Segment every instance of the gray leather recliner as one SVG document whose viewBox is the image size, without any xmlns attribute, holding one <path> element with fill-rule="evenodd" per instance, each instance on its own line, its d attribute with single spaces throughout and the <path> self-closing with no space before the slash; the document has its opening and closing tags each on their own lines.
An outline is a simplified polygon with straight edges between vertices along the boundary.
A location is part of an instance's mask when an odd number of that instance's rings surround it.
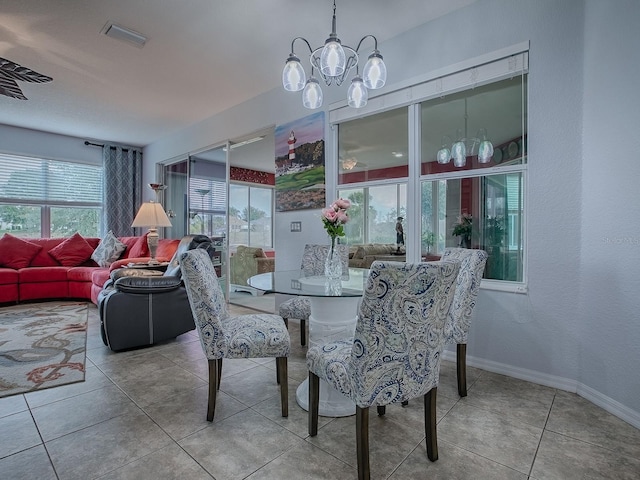
<svg viewBox="0 0 640 480">
<path fill-rule="evenodd" d="M 122 268 L 113 271 L 110 279 L 105 284 L 98 298 L 98 305 L 103 343 L 115 351 L 151 345 L 174 338 L 195 328 L 189 301 L 181 277 L 179 258 L 183 252 L 196 248 L 204 248 L 212 255 L 215 249 L 209 237 L 202 235 L 189 235 L 182 239 L 165 272 L 144 269 Z"/>
</svg>

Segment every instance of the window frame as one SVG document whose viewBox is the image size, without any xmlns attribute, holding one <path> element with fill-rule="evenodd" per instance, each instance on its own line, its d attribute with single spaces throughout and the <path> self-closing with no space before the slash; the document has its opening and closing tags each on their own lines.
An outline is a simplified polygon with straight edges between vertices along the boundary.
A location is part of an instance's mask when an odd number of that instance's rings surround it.
<svg viewBox="0 0 640 480">
<path fill-rule="evenodd" d="M 523 254 L 522 259 L 522 281 L 496 280 L 482 279 L 481 287 L 489 289 L 519 293 L 526 293 L 528 278 L 527 227 L 528 165 L 526 161 L 521 164 L 490 167 L 477 170 L 467 170 L 421 175 L 421 103 L 442 96 L 473 89 L 475 87 L 522 75 L 529 74 L 528 62 L 529 42 L 524 42 L 449 67 L 426 75 L 419 79 L 413 79 L 397 86 L 387 93 L 372 98 L 364 108 L 354 109 L 342 106 L 329 111 L 329 122 L 333 130 L 334 150 L 337 163 L 338 139 L 338 130 L 341 123 L 404 106 L 409 109 L 409 172 L 407 184 L 407 227 L 405 231 L 407 241 L 407 261 L 420 261 L 421 211 L 420 203 L 421 183 L 426 180 L 443 180 L 479 177 L 516 172 L 521 174 L 523 190 L 522 241 Z M 340 185 L 335 174 L 336 190 L 357 188 L 372 185 L 373 181 Z M 528 94 L 528 79 L 523 94 L 524 103 Z M 525 114 L 522 119 L 523 127 L 529 125 Z"/>
</svg>

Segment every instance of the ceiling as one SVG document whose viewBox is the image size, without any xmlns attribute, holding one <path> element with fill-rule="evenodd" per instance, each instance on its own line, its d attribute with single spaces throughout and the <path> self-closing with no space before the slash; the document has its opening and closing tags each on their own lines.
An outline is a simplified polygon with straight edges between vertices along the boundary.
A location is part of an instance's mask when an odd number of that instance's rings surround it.
<svg viewBox="0 0 640 480">
<path fill-rule="evenodd" d="M 43 0 L 0 0 L 0 56 L 52 78 L 54 82 L 41 84 L 18 82 L 28 101 L 0 96 L 0 123 L 84 138 L 141 146 L 146 145 L 281 85 L 281 73 L 293 36 L 304 35 L 316 48 L 329 35 L 332 10 L 332 1 L 268 0 L 190 0 L 186 3 L 170 0 L 69 0 L 54 2 Z M 337 5 L 337 34 L 349 45 L 369 32 L 382 42 L 416 26 L 469 4 L 475 0 L 338 0 Z M 108 21 L 140 33 L 149 38 L 142 49 L 101 34 Z"/>
</svg>

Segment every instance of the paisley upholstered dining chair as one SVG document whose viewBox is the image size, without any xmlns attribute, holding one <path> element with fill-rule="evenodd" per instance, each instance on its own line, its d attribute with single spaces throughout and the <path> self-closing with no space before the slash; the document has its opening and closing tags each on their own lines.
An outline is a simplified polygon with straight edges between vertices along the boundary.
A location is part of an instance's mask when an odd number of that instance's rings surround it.
<svg viewBox="0 0 640 480">
<path fill-rule="evenodd" d="M 436 396 L 442 352 L 444 345 L 444 325 L 453 298 L 454 284 L 459 268 L 459 261 L 415 264 L 375 261 L 372 265 L 358 313 L 354 338 L 310 347 L 307 353 L 307 364 L 309 371 L 309 435 L 314 436 L 318 434 L 319 378 L 323 380 L 356 403 L 356 437 L 358 472 L 359 479 L 369 479 L 368 416 L 369 407 L 375 405 L 382 414 L 387 404 L 398 403 L 420 396 L 424 397 L 427 452 L 430 460 L 434 461 L 438 459 L 436 427 Z"/>
<path fill-rule="evenodd" d="M 222 359 L 227 358 L 254 358 L 275 357 L 278 378 L 280 383 L 281 413 L 283 417 L 288 417 L 288 399 L 287 358 L 290 352 L 290 340 L 288 332 L 280 316 L 267 314 L 250 314 L 231 317 L 227 311 L 226 304 L 212 261 L 206 251 L 197 249 L 183 253 L 180 258 L 180 268 L 194 319 L 199 335 L 202 347 L 208 360 L 209 370 L 209 384 L 207 420 L 212 421 L 215 413 L 216 395 L 219 388 L 222 369 Z"/>
<path fill-rule="evenodd" d="M 300 319 L 300 324 L 301 346 L 306 345 L 306 323 L 311 314 L 310 300 L 307 298 L 300 296 L 285 301 L 280 304 L 278 313 L 284 320 L 287 326 L 289 318 Z M 329 245 L 322 245 L 306 244 L 301 263 L 301 269 L 306 276 L 320 275 L 324 274 L 324 270 L 325 260 L 329 251 Z M 342 262 L 342 272 L 348 272 L 348 260 L 349 251 L 347 245 L 336 245 L 336 250 L 340 255 Z"/>
<path fill-rule="evenodd" d="M 473 313 L 488 255 L 484 250 L 457 248 L 447 248 L 443 253 L 442 260 L 455 260 L 460 261 L 461 266 L 456 280 L 454 297 L 445 326 L 445 344 L 456 344 L 457 381 L 459 394 L 462 398 L 467 395 L 466 370 L 466 346 Z"/>
</svg>

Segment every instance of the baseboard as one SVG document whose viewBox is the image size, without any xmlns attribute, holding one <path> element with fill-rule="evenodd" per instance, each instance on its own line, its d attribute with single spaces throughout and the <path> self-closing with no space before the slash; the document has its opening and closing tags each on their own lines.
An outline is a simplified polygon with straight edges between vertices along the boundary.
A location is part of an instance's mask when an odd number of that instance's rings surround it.
<svg viewBox="0 0 640 480">
<path fill-rule="evenodd" d="M 569 392 L 575 393 L 624 421 L 635 427 L 640 429 L 640 413 L 633 410 L 617 401 L 610 398 L 598 391 L 575 380 L 543 373 L 467 355 L 467 365 L 492 372 Z M 456 362 L 456 351 L 445 350 L 442 357 L 443 359 Z"/>
</svg>

